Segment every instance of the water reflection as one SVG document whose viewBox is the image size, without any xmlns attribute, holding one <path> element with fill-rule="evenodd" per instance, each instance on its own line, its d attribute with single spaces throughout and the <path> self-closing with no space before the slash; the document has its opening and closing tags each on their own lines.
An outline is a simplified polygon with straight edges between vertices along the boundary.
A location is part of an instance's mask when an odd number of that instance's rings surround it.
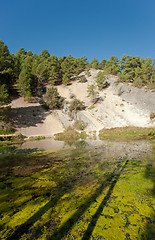
<svg viewBox="0 0 155 240">
<path fill-rule="evenodd" d="M 90 149 L 96 149 L 101 146 L 104 153 L 104 156 L 108 158 L 110 157 L 114 158 L 115 157 L 126 157 L 131 159 L 138 156 L 139 157 L 145 153 L 147 152 L 147 153 L 151 152 L 152 148 L 152 146 L 151 142 L 143 140 L 128 142 L 123 141 L 123 142 L 118 141 L 98 140 L 100 139 L 94 140 L 90 139 L 67 143 L 63 141 L 58 141 L 53 138 L 46 138 L 46 139 L 35 141 L 27 141 L 20 145 L 0 147 L 0 153 L 1 155 L 5 154 L 18 153 L 27 153 L 37 151 L 55 151 L 63 149 L 74 148 L 74 149 L 79 148 L 85 148 L 90 147 Z"/>
<path fill-rule="evenodd" d="M 19 148 L 22 149 L 24 149 L 37 148 L 38 150 L 49 151 L 62 149 L 64 146 L 64 142 L 62 141 L 57 141 L 52 138 L 46 138 L 46 139 L 35 141 L 27 141 L 22 144 Z"/>
</svg>

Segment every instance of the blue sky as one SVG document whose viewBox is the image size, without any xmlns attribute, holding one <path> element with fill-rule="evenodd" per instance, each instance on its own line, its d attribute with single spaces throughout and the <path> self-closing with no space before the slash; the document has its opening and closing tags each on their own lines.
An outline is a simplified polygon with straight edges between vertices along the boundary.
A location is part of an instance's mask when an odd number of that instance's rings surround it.
<svg viewBox="0 0 155 240">
<path fill-rule="evenodd" d="M 62 56 L 66 56 L 70 54 L 75 57 L 82 57 L 84 54 L 90 62 L 94 57 L 101 61 L 104 59 L 108 59 L 113 55 L 117 56 L 120 59 L 123 54 L 142 57 L 146 58 L 147 56 L 155 58 L 155 0 L 105 0 L 54 0 L 8 0 L 0 1 L 0 14 L 1 18 L 0 29 L 0 38 L 8 47 L 10 52 L 15 54 L 21 46 L 27 51 L 30 50 L 34 53 L 40 54 L 43 49 L 47 49 L 50 54 L 54 54 L 58 57 Z"/>
</svg>

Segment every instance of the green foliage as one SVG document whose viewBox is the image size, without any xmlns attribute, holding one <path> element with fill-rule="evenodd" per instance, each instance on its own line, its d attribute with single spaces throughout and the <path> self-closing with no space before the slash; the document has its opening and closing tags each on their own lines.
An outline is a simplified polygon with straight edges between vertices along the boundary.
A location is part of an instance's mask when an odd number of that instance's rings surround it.
<svg viewBox="0 0 155 240">
<path fill-rule="evenodd" d="M 39 56 L 40 59 L 44 59 L 44 60 L 48 58 L 49 56 L 50 58 L 50 56 L 49 52 L 45 49 L 44 49 Z"/>
<path fill-rule="evenodd" d="M 1 85 L 0 86 L 0 105 L 3 105 L 9 103 L 9 97 L 8 90 L 5 84 Z"/>
<path fill-rule="evenodd" d="M 69 84 L 70 80 L 69 79 L 66 75 L 63 75 L 62 79 L 62 83 L 66 85 Z"/>
<path fill-rule="evenodd" d="M 49 56 L 45 62 L 45 66 L 47 66 L 47 70 L 48 82 L 53 85 L 55 85 L 61 82 L 61 78 L 60 73 L 61 69 L 60 68 L 60 64 L 57 57 L 55 55 L 51 55 L 50 58 Z"/>
<path fill-rule="evenodd" d="M 96 81 L 98 89 L 101 90 L 104 88 L 106 88 L 108 85 L 108 81 L 107 83 L 106 78 L 103 72 L 99 71 L 97 75 L 97 80 Z"/>
<path fill-rule="evenodd" d="M 62 76 L 64 75 L 67 76 L 67 77 L 70 81 L 72 76 L 73 77 L 74 75 L 78 75 L 80 73 L 85 69 L 88 64 L 87 59 L 85 56 L 81 58 L 75 59 L 77 58 L 75 58 L 70 55 L 68 57 L 60 58 L 59 60 L 61 64 L 61 68 Z"/>
<path fill-rule="evenodd" d="M 83 83 L 87 82 L 87 80 L 85 76 L 81 77 L 83 78 L 80 78 L 79 82 Z"/>
<path fill-rule="evenodd" d="M 149 139 L 155 139 L 155 128 L 149 128 L 131 127 L 119 127 L 121 128 L 104 129 L 100 130 L 100 132 L 99 136 L 101 140 L 108 139 L 126 140 L 132 140 Z"/>
<path fill-rule="evenodd" d="M 84 121 L 80 120 L 78 120 L 75 122 L 73 127 L 77 129 L 78 130 L 84 130 L 85 129 L 87 125 Z"/>
<path fill-rule="evenodd" d="M 101 63 L 99 64 L 99 68 L 103 70 L 104 70 L 104 69 L 106 65 L 107 60 L 103 59 Z"/>
<path fill-rule="evenodd" d="M 90 110 L 91 110 L 95 108 L 95 106 L 91 106 L 87 109 Z"/>
<path fill-rule="evenodd" d="M 150 118 L 152 121 L 155 117 L 155 112 L 151 112 L 150 114 Z"/>
<path fill-rule="evenodd" d="M 113 56 L 108 60 L 103 59 L 100 64 L 95 57 L 89 65 L 86 57 L 76 58 L 71 56 L 71 55 L 63 57 L 58 58 L 54 55 L 50 55 L 47 50 L 43 50 L 40 55 L 34 54 L 30 51 L 26 52 L 24 48 L 20 48 L 15 55 L 9 53 L 8 47 L 0 39 L 0 105 L 8 103 L 12 89 L 12 86 L 17 82 L 17 88 L 21 96 L 24 96 L 26 100 L 31 100 L 31 98 L 37 96 L 41 96 L 43 87 L 44 84 L 49 83 L 52 85 L 57 85 L 62 83 L 67 84 L 76 76 L 82 72 L 82 71 L 87 70 L 87 76 L 90 77 L 90 67 L 97 69 L 103 69 L 105 73 L 108 73 L 116 75 L 118 74 L 120 81 L 133 82 L 134 86 L 141 87 L 146 86 L 150 89 L 155 89 L 155 60 L 150 59 L 149 57 L 145 59 L 138 57 L 134 57 L 126 55 L 123 55 L 120 61 L 118 61 L 117 57 Z M 99 81 L 98 85 L 99 89 L 108 85 L 105 81 L 102 86 L 102 80 L 97 80 Z M 85 83 L 86 79 L 84 78 L 80 80 Z"/>
<path fill-rule="evenodd" d="M 44 97 L 44 99 L 46 104 L 49 108 L 49 109 L 53 110 L 54 109 L 59 109 L 61 108 L 63 103 L 63 99 L 59 94 L 56 88 L 54 87 L 52 87 L 48 89 Z"/>
<path fill-rule="evenodd" d="M 135 57 L 123 55 L 120 62 L 121 73 L 119 73 L 119 77 L 121 81 L 131 82 L 135 83 L 133 84 L 138 87 L 147 86 L 150 88 L 155 88 L 155 81 L 154 76 L 155 68 L 152 59 L 148 57 L 149 58 L 143 59 L 144 58 L 140 59 L 139 57 Z"/>
<path fill-rule="evenodd" d="M 111 60 L 106 61 L 105 64 L 104 71 L 110 74 L 116 75 L 120 72 L 119 61 L 117 57 L 113 56 L 109 59 Z"/>
<path fill-rule="evenodd" d="M 10 115 L 11 107 L 0 107 L 0 130 L 3 130 L 12 131 L 13 128 L 12 127 L 10 121 Z"/>
<path fill-rule="evenodd" d="M 4 44 L 4 42 L 0 40 L 0 105 L 2 105 L 8 102 L 9 98 L 9 93 L 11 89 L 13 83 L 14 77 L 13 72 L 14 64 L 14 60 L 13 56 L 9 53 L 8 47 Z"/>
<path fill-rule="evenodd" d="M 83 102 L 75 98 L 76 99 L 73 99 L 70 103 L 69 110 L 70 112 L 74 112 L 82 110 L 86 109 L 85 108 L 85 106 Z"/>
<path fill-rule="evenodd" d="M 45 138 L 45 136 L 34 136 L 36 137 L 31 137 L 27 140 L 32 141 L 44 140 Z"/>
<path fill-rule="evenodd" d="M 31 98 L 32 96 L 32 79 L 31 70 L 29 65 L 24 65 L 20 73 L 19 78 L 17 82 L 18 84 L 18 90 L 21 96 L 25 97 L 26 98 Z"/>
<path fill-rule="evenodd" d="M 70 127 L 69 127 L 62 133 L 55 134 L 56 141 L 57 140 L 68 142 L 74 142 L 80 139 L 86 139 L 87 137 L 87 135 L 84 131 L 82 132 L 81 133 L 75 130 Z"/>
<path fill-rule="evenodd" d="M 153 216 L 155 170 L 153 162 L 149 154 L 127 160 L 128 155 L 124 159 L 121 154 L 115 152 L 107 151 L 105 144 L 92 149 L 85 145 L 83 146 L 84 141 L 82 141 L 82 146 L 76 145 L 78 147 L 50 153 L 44 152 L 32 152 L 19 154 L 15 148 L 13 153 L 8 148 L 4 150 L 11 153 L 6 156 L 2 154 L 0 163 L 1 169 L 0 181 L 1 225 L 0 238 L 3 239 L 70 239 L 104 239 L 123 239 L 154 239 L 154 214 Z M 67 140 L 67 136 L 76 140 L 80 134 L 70 129 L 66 131 L 63 136 Z M 145 157 L 145 161 L 141 160 Z M 114 149 L 109 145 L 108 147 Z M 0 151 L 3 152 L 2 147 Z"/>
<path fill-rule="evenodd" d="M 99 63 L 97 59 L 95 57 L 90 64 L 90 67 L 96 69 L 100 68 L 99 67 Z"/>
<path fill-rule="evenodd" d="M 14 134 L 14 130 L 13 129 L 3 130 L 5 129 L 0 129 L 0 135 L 7 135 Z"/>
<path fill-rule="evenodd" d="M 86 73 L 89 78 L 91 75 L 91 74 L 89 70 L 88 69 Z"/>
<path fill-rule="evenodd" d="M 99 96 L 99 92 L 97 91 L 96 90 L 96 86 L 92 84 L 90 85 L 89 85 L 87 89 L 88 95 L 88 97 L 90 97 L 92 102 L 95 103 L 96 103 L 97 100 Z"/>
</svg>

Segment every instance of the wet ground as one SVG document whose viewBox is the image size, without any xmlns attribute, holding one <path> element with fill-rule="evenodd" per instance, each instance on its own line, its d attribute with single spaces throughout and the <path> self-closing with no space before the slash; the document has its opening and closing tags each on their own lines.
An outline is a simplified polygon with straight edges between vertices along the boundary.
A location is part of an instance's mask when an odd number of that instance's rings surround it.
<svg viewBox="0 0 155 240">
<path fill-rule="evenodd" d="M 152 143 L 148 141 L 122 142 L 97 141 L 93 140 L 81 141 L 67 145 L 63 142 L 55 142 L 52 138 L 35 142 L 27 142 L 20 146 L 16 147 L 1 149 L 0 164 L 0 214 L 1 218 L 0 223 L 0 238 L 3 239 L 70 239 L 120 239 L 154 239 L 155 209 L 155 155 Z"/>
</svg>

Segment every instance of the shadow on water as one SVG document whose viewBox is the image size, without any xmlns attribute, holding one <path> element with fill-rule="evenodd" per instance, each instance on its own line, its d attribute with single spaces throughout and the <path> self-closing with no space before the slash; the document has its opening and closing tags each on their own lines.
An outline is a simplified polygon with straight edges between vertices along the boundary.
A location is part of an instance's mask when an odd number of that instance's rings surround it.
<svg viewBox="0 0 155 240">
<path fill-rule="evenodd" d="M 2 155 L 9 154 L 7 155 L 14 154 L 27 154 L 35 152 L 39 151 L 38 150 L 37 148 L 21 149 L 17 148 L 19 147 L 13 146 L 8 146 L 10 147 L 6 146 L 2 146 L 4 147 L 0 147 L 0 155 Z"/>
<path fill-rule="evenodd" d="M 9 168 L 15 166 L 16 166 L 19 161 L 19 158 L 25 155 L 31 154 L 37 152 L 38 150 L 37 148 L 27 149 L 19 149 L 18 147 L 14 146 L 10 146 L 8 147 L 0 147 L 0 172 L 2 172 L 4 167 Z M 21 165 L 26 164 L 28 163 L 22 163 L 22 161 L 20 161 L 20 162 Z"/>
<path fill-rule="evenodd" d="M 155 238 L 155 213 L 152 213 L 150 217 L 146 217 L 146 221 L 147 223 L 144 231 L 141 235 L 141 240 L 154 240 Z M 153 182 L 153 187 L 150 192 L 150 195 L 154 197 L 155 197 L 155 163 L 154 165 L 152 164 L 147 164 L 145 172 L 145 177 L 149 179 Z"/>
</svg>

